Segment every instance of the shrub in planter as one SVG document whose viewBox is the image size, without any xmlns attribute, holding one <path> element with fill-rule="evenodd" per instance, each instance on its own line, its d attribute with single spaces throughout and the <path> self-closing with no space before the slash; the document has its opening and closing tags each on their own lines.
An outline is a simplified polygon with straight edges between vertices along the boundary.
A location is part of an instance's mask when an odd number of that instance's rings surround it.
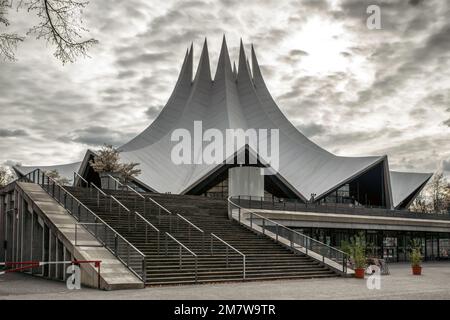
<svg viewBox="0 0 450 320">
<path fill-rule="evenodd" d="M 349 254 L 353 262 L 353 266 L 355 271 L 355 277 L 363 279 L 364 277 L 366 267 L 367 263 L 366 254 L 366 243 L 364 234 L 361 233 L 351 238 L 349 243 L 344 243 L 343 250 Z"/>
<path fill-rule="evenodd" d="M 422 270 L 421 261 L 422 263 L 422 258 L 420 244 L 416 241 L 414 241 L 411 247 L 410 259 L 412 268 L 412 271 L 413 275 L 421 275 Z"/>
</svg>

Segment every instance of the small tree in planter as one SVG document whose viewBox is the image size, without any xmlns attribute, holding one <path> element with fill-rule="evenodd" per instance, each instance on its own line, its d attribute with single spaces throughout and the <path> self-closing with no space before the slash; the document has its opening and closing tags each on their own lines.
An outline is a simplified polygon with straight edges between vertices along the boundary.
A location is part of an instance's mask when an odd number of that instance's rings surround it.
<svg viewBox="0 0 450 320">
<path fill-rule="evenodd" d="M 121 151 L 117 149 L 110 145 L 106 145 L 99 150 L 94 158 L 94 160 L 89 162 L 91 166 L 95 172 L 99 173 L 101 180 L 101 185 L 102 189 L 108 189 L 111 185 L 118 187 L 115 182 L 111 182 L 109 176 L 111 176 L 116 179 L 124 183 L 126 183 L 141 172 L 141 170 L 136 168 L 139 164 L 137 163 L 126 163 L 124 164 L 120 163 L 120 153 Z"/>
<path fill-rule="evenodd" d="M 421 246 L 419 241 L 415 240 L 414 240 L 411 245 L 410 261 L 411 263 L 413 275 L 421 275 L 422 269 L 421 263 L 422 261 Z"/>
<path fill-rule="evenodd" d="M 141 169 L 135 168 L 140 165 L 138 164 L 140 163 L 125 163 L 127 164 L 122 164 L 119 171 L 121 176 L 121 182 L 125 184 L 125 185 L 135 177 L 141 173 Z"/>
<path fill-rule="evenodd" d="M 63 178 L 57 170 L 52 170 L 50 171 L 46 171 L 44 172 L 46 176 L 50 177 L 52 179 L 57 183 L 62 186 L 68 185 L 70 184 L 70 180 L 68 178 L 64 177 Z"/>
<path fill-rule="evenodd" d="M 347 252 L 350 256 L 353 261 L 355 273 L 355 277 L 358 278 L 364 279 L 365 269 L 367 264 L 366 253 L 366 244 L 365 237 L 363 233 L 359 233 L 359 234 L 351 238 L 349 243 L 344 242 L 342 247 L 343 251 Z"/>
</svg>

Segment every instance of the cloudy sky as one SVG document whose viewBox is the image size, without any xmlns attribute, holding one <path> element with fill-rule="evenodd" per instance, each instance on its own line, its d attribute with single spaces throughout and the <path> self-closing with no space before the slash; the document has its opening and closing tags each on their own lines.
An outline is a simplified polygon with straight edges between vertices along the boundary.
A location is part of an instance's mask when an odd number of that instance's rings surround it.
<svg viewBox="0 0 450 320">
<path fill-rule="evenodd" d="M 268 86 L 281 109 L 302 132 L 318 144 L 339 155 L 389 155 L 391 169 L 410 171 L 429 172 L 441 167 L 450 172 L 450 2 L 442 0 L 385 0 L 309 0 L 285 1 L 227 0 L 159 1 L 137 0 L 92 0 L 84 13 L 84 23 L 92 36 L 101 42 L 89 52 L 91 57 L 64 66 L 52 56 L 53 48 L 30 37 L 18 47 L 16 63 L 0 62 L 0 162 L 47 165 L 79 161 L 87 148 L 95 148 L 106 142 L 118 146 L 136 135 L 153 121 L 171 93 L 187 48 L 193 42 L 197 62 L 204 36 L 208 38 L 213 72 L 217 61 L 222 35 L 226 34 L 232 59 L 237 59 L 240 36 L 248 48 L 253 43 Z M 12 23 L 8 30 L 24 34 L 37 21 L 31 14 L 11 11 L 9 17 Z M 371 3 L 381 6 L 382 30 L 369 30 L 366 26 L 366 9 Z"/>
</svg>

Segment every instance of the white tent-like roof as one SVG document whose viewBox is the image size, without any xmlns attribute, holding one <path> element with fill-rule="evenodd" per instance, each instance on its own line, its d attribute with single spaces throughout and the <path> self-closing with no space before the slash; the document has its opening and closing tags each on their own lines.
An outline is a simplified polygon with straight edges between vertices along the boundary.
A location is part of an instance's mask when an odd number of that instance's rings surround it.
<svg viewBox="0 0 450 320">
<path fill-rule="evenodd" d="M 251 53 L 251 69 L 241 41 L 238 72 L 233 70 L 224 36 L 217 68 L 214 78 L 211 77 L 208 49 L 206 39 L 201 55 L 197 71 L 193 79 L 193 47 L 187 52 L 174 90 L 167 103 L 155 121 L 139 135 L 119 148 L 122 152 L 121 160 L 125 162 L 138 162 L 142 171 L 136 180 L 143 185 L 158 192 L 186 193 L 219 168 L 220 164 L 186 164 L 178 165 L 171 161 L 171 150 L 177 142 L 171 141 L 171 135 L 174 130 L 184 128 L 193 134 L 193 121 L 202 121 L 203 130 L 214 128 L 223 132 L 227 129 L 279 129 L 279 169 L 277 177 L 302 199 L 309 199 L 311 194 L 315 194 L 317 199 L 381 163 L 384 167 L 387 193 L 389 198 L 387 202 L 394 208 L 428 180 L 431 175 L 423 174 L 394 173 L 390 175 L 386 156 L 354 157 L 342 157 L 331 154 L 311 141 L 295 128 L 281 111 L 271 96 L 264 81 L 253 46 Z M 194 160 L 201 156 L 201 148 L 192 150 Z M 23 167 L 15 169 L 25 173 L 29 168 Z"/>
</svg>

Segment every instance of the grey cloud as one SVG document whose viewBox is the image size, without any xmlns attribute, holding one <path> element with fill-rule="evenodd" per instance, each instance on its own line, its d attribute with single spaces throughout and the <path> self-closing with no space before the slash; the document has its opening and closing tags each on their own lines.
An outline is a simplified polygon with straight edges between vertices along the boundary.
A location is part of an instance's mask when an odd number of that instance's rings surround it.
<svg viewBox="0 0 450 320">
<path fill-rule="evenodd" d="M 309 123 L 305 124 L 302 124 L 296 127 L 300 130 L 298 131 L 302 132 L 305 135 L 310 138 L 312 138 L 318 135 L 324 135 L 322 134 L 326 133 L 326 128 L 324 125 L 313 123 Z"/>
<path fill-rule="evenodd" d="M 69 140 L 75 142 L 80 143 L 91 146 L 100 146 L 105 144 L 109 144 L 115 146 L 119 146 L 123 144 L 135 136 L 135 133 L 129 133 L 127 134 L 122 131 L 112 129 L 107 127 L 101 126 L 93 126 L 82 129 L 76 130 L 72 132 L 66 137 L 60 137 L 61 141 Z"/>
<path fill-rule="evenodd" d="M 162 108 L 162 106 L 151 106 L 150 108 L 149 106 L 145 112 L 145 113 L 148 117 L 148 118 L 152 120 L 155 119 L 161 110 Z"/>
<path fill-rule="evenodd" d="M 28 136 L 28 134 L 25 130 L 19 129 L 15 129 L 11 130 L 7 129 L 0 129 L 0 137 L 4 138 L 17 137 L 21 137 Z"/>
<path fill-rule="evenodd" d="M 122 67 L 126 67 L 126 68 L 142 64 L 151 64 L 164 62 L 168 61 L 171 55 L 171 53 L 167 52 L 158 52 L 154 53 L 145 53 L 132 56 L 125 58 L 120 58 L 116 63 Z"/>
<path fill-rule="evenodd" d="M 127 79 L 133 77 L 137 74 L 134 70 L 125 70 L 127 71 L 122 71 L 118 73 L 117 78 L 120 79 Z"/>
</svg>

